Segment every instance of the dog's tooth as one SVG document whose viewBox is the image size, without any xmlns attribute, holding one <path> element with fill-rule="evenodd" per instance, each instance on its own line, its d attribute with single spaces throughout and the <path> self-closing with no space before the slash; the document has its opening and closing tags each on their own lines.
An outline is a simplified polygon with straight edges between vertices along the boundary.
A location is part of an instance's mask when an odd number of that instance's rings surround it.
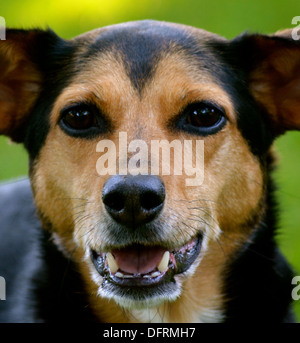
<svg viewBox="0 0 300 343">
<path fill-rule="evenodd" d="M 130 274 L 124 274 L 123 278 L 134 278 L 134 275 Z"/>
<path fill-rule="evenodd" d="M 115 259 L 111 253 L 109 251 L 106 255 L 107 260 L 109 268 L 112 274 L 116 273 L 119 268 L 119 267 Z"/>
<path fill-rule="evenodd" d="M 120 278 L 124 278 L 124 274 L 120 272 L 116 272 L 115 275 L 116 277 Z"/>
<path fill-rule="evenodd" d="M 160 275 L 162 274 L 158 271 L 154 272 L 151 274 L 152 279 L 154 277 L 156 277 Z"/>
<path fill-rule="evenodd" d="M 167 270 L 169 263 L 170 254 L 169 251 L 166 251 L 163 256 L 160 262 L 157 267 L 160 272 L 163 273 Z"/>
</svg>

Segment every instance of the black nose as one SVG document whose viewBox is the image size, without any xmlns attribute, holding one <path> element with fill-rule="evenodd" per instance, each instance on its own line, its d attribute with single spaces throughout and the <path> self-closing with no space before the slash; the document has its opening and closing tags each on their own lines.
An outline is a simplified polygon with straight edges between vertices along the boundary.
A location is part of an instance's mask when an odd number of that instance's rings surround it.
<svg viewBox="0 0 300 343">
<path fill-rule="evenodd" d="M 129 227 L 133 228 L 151 221 L 157 216 L 163 207 L 165 196 L 165 189 L 161 180 L 156 176 L 145 175 L 125 176 L 115 175 L 108 179 L 103 188 L 102 199 L 106 209 L 110 216 L 118 222 Z"/>
</svg>

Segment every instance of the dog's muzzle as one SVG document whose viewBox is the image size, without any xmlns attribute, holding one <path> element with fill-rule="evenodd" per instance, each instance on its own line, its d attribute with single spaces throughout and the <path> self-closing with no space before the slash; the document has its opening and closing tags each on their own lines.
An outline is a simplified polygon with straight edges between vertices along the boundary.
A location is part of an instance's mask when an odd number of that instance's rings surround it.
<svg viewBox="0 0 300 343">
<path fill-rule="evenodd" d="M 103 279 L 102 287 L 109 287 L 110 293 L 116 293 L 120 296 L 133 298 L 137 300 L 149 298 L 175 291 L 176 287 L 175 276 L 186 272 L 193 264 L 199 255 L 202 239 L 202 234 L 196 235 L 182 246 L 171 248 L 162 242 L 154 244 L 151 239 L 154 234 L 150 229 L 147 233 L 149 237 L 149 244 L 144 240 L 142 245 L 132 237 L 139 237 L 139 230 L 144 230 L 143 235 L 145 236 L 145 227 L 158 217 L 163 208 L 165 200 L 165 188 L 161 180 L 155 176 L 123 176 L 118 175 L 110 177 L 103 188 L 102 199 L 109 216 L 122 228 L 122 238 L 126 233 L 133 239 L 123 245 L 113 246 L 107 251 L 92 251 L 91 255 L 94 266 Z"/>
</svg>

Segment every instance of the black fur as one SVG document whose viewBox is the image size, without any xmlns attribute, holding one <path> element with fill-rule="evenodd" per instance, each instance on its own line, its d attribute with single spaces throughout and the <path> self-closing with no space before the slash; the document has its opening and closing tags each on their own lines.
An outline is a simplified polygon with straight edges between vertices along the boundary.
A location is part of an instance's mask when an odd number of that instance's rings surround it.
<svg viewBox="0 0 300 343">
<path fill-rule="evenodd" d="M 0 301 L 0 323 L 21 322 L 60 322 L 64 323 L 78 321 L 94 321 L 86 296 L 86 292 L 82 284 L 81 278 L 72 262 L 64 257 L 51 240 L 48 233 L 42 229 L 41 225 L 36 213 L 29 181 L 25 179 L 11 184 L 1 185 L 0 190 L 0 215 L 1 219 L 0 232 L 0 275 L 6 279 L 6 301 Z"/>
<path fill-rule="evenodd" d="M 236 254 L 228 265 L 225 273 L 226 279 L 224 290 L 227 299 L 226 314 L 226 322 L 268 322 L 272 323 L 281 322 L 293 322 L 295 319 L 290 307 L 292 287 L 291 281 L 294 275 L 292 270 L 280 252 L 275 241 L 277 229 L 277 206 L 274 197 L 274 186 L 272 180 L 268 179 L 267 204 L 267 209 L 263 219 L 250 238 L 251 243 L 247 244 Z"/>
<path fill-rule="evenodd" d="M 40 150 L 44 144 L 46 138 L 49 131 L 49 116 L 54 102 L 64 87 L 70 83 L 70 79 L 74 74 L 74 70 L 73 55 L 76 50 L 76 46 L 68 41 L 62 39 L 50 30 L 44 32 L 37 30 L 39 33 L 38 37 L 34 44 L 28 47 L 28 52 L 31 56 L 32 61 L 35 63 L 37 68 L 43 76 L 41 93 L 30 116 L 22 129 L 24 132 L 24 144 L 29 153 L 31 163 L 37 157 Z M 19 30 L 21 35 L 24 30 Z"/>
<path fill-rule="evenodd" d="M 98 55 L 107 51 L 114 51 L 121 60 L 134 87 L 141 93 L 146 83 L 150 81 L 154 73 L 158 62 L 165 54 L 183 51 L 190 59 L 192 63 L 198 63 L 202 66 L 207 64 L 209 69 L 218 74 L 218 64 L 211 61 L 213 57 L 206 48 L 205 45 L 201 46 L 189 32 L 174 26 L 171 26 L 149 20 L 145 21 L 137 22 L 129 26 L 119 26 L 111 29 L 100 34 L 98 38 L 90 45 L 83 57 L 82 63 L 87 59 L 94 58 Z"/>
</svg>

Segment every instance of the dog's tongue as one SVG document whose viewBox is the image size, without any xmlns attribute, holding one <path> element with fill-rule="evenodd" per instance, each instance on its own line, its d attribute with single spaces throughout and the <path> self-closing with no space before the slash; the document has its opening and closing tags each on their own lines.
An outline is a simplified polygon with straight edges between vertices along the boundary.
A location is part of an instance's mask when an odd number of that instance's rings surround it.
<svg viewBox="0 0 300 343">
<path fill-rule="evenodd" d="M 161 260 L 165 251 L 162 247 L 149 247 L 133 246 L 117 250 L 113 250 L 112 253 L 121 271 L 132 274 L 146 274 L 154 270 Z"/>
</svg>

